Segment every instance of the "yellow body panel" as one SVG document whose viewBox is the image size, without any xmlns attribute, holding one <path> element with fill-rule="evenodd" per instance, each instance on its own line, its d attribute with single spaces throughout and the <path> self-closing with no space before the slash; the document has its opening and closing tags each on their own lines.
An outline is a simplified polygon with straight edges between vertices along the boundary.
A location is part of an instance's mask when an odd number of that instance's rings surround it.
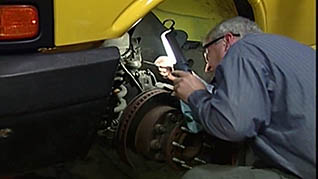
<svg viewBox="0 0 318 179">
<path fill-rule="evenodd" d="M 284 35 L 294 39 L 304 44 L 312 46 L 316 44 L 316 14 L 315 16 L 316 8 L 316 0 L 249 0 L 249 2 L 252 6 L 256 22 L 265 32 Z"/>
<path fill-rule="evenodd" d="M 176 21 L 176 28 L 184 30 L 189 34 L 188 40 L 201 41 L 210 29 L 222 20 L 230 18 L 237 15 L 237 12 L 233 0 L 164 0 L 134 0 L 119 0 L 115 1 L 103 0 L 54 0 L 54 11 L 55 45 L 60 46 L 76 44 L 86 42 L 115 38 L 120 36 L 128 30 L 142 17 L 152 10 L 160 20 L 171 18 Z M 310 46 L 315 46 L 316 42 L 315 25 L 316 25 L 315 6 L 315 0 L 248 0 L 253 10 L 256 22 L 265 32 L 284 35 Z"/>
<path fill-rule="evenodd" d="M 264 32 L 283 35 L 294 39 L 309 46 L 315 47 L 316 41 L 315 42 L 316 37 L 315 30 L 316 32 L 315 0 L 248 0 L 253 10 L 256 23 L 262 28 Z M 173 18 L 176 22 L 176 28 L 185 30 L 189 36 L 189 40 L 193 40 L 198 41 L 202 40 L 209 30 L 222 20 L 230 18 L 237 15 L 237 12 L 234 4 L 232 0 L 166 0 L 165 2 L 156 7 L 153 11 L 159 18 L 161 21 L 168 18 Z"/>
<path fill-rule="evenodd" d="M 201 41 L 212 27 L 223 20 L 236 16 L 237 16 L 237 13 L 234 2 L 231 0 L 167 0 L 156 7 L 153 11 L 156 16 L 162 21 L 166 19 L 171 18 L 176 21 L 175 29 L 181 29 L 187 32 L 189 36 L 189 40 L 197 41 Z"/>
<path fill-rule="evenodd" d="M 115 38 L 120 36 L 130 28 L 140 19 L 144 16 L 156 6 L 164 0 L 118 0 L 114 1 L 106 0 L 64 0 L 54 0 L 55 45 L 58 46 L 67 45 L 86 42 L 107 39 Z"/>
</svg>

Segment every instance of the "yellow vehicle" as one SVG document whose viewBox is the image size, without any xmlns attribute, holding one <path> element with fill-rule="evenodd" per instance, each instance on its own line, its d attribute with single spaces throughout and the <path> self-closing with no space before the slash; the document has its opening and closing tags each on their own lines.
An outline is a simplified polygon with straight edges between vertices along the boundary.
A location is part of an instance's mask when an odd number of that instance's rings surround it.
<svg viewBox="0 0 318 179">
<path fill-rule="evenodd" d="M 194 69 L 205 78 L 209 78 L 200 73 L 203 60 L 190 61 L 191 56 L 188 52 L 194 50 L 198 52 L 195 58 L 200 58 L 200 41 L 213 26 L 224 19 L 240 15 L 255 21 L 265 32 L 284 35 L 315 48 L 316 43 L 315 30 L 315 0 L 225 0 L 120 0 L 114 1 L 88 0 L 1 0 L 0 5 L 0 156 L 0 175 L 4 175 L 31 170 L 78 158 L 86 155 L 96 135 L 103 136 L 115 142 L 122 160 L 128 164 L 134 165 L 129 156 L 128 148 L 153 160 L 166 161 L 174 167 L 180 167 L 172 160 L 173 156 L 180 154 L 172 148 L 181 146 L 187 140 L 197 140 L 199 136 L 187 135 L 176 129 L 182 128 L 177 121 L 181 121 L 180 110 L 176 99 L 170 97 L 168 82 L 160 77 L 153 66 L 154 58 L 165 54 L 159 35 L 167 29 L 162 23 L 167 19 L 175 19 L 176 39 Z M 188 153 L 192 158 L 200 153 L 203 140 L 193 144 L 196 152 Z M 231 163 L 233 158 L 225 156 L 222 163 Z M 163 152 L 158 154 L 151 150 L 157 146 Z M 156 115 L 151 124 L 146 123 L 152 114 Z M 162 144 L 162 141 L 170 139 L 176 143 Z M 149 134 L 157 130 L 155 138 Z M 176 122 L 163 122 L 169 119 Z M 190 168 L 184 164 L 182 168 Z"/>
</svg>

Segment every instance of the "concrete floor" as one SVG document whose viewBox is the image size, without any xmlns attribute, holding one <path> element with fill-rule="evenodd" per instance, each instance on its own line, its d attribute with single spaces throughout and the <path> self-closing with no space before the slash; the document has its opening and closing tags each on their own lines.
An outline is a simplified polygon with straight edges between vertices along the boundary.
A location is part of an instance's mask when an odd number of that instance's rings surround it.
<svg viewBox="0 0 318 179">
<path fill-rule="evenodd" d="M 135 166 L 135 168 L 131 168 L 120 160 L 115 149 L 111 148 L 106 145 L 95 144 L 92 147 L 86 159 L 82 161 L 77 161 L 74 165 L 70 171 L 76 176 L 80 176 L 83 179 L 103 179 L 107 178 L 118 179 L 150 179 L 148 178 L 157 179 L 171 179 L 180 178 L 183 172 L 178 172 L 173 170 L 168 166 L 164 163 L 159 163 L 147 160 L 140 156 L 132 155 Z"/>
<path fill-rule="evenodd" d="M 184 171 L 180 171 L 172 170 L 168 165 L 164 163 L 160 163 L 152 161 L 146 159 L 141 156 L 135 155 L 131 156 L 134 162 L 135 168 L 131 168 L 120 160 L 118 155 L 115 149 L 103 141 L 101 141 L 105 139 L 98 139 L 93 145 L 85 158 L 80 160 L 68 162 L 63 165 L 63 169 L 60 167 L 58 167 L 60 172 L 56 172 L 56 168 L 49 167 L 38 170 L 33 173 L 30 173 L 19 176 L 13 177 L 0 177 L 0 179 L 105 179 L 109 178 L 114 179 L 177 179 L 183 175 Z"/>
</svg>

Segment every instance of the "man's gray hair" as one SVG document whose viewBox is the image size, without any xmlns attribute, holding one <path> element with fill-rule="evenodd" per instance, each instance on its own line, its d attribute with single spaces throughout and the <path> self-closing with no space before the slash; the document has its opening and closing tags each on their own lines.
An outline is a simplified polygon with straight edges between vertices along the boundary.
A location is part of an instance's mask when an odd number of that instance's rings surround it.
<svg viewBox="0 0 318 179">
<path fill-rule="evenodd" d="M 209 41 L 211 41 L 224 35 L 230 32 L 234 34 L 240 34 L 240 38 L 245 37 L 243 36 L 249 33 L 261 33 L 262 31 L 256 24 L 256 23 L 246 18 L 239 16 L 232 18 L 224 21 L 215 26 L 207 35 L 203 42 L 203 44 Z"/>
</svg>

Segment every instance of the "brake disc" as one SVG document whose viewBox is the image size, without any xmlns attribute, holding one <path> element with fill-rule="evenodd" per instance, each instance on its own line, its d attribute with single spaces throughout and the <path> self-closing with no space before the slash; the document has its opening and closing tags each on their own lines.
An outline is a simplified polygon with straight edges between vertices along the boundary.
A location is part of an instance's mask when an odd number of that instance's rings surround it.
<svg viewBox="0 0 318 179">
<path fill-rule="evenodd" d="M 135 150 L 134 143 L 134 139 L 136 132 L 138 126 L 140 121 L 143 117 L 146 112 L 157 106 L 170 102 L 170 106 L 171 105 L 177 106 L 177 103 L 173 102 L 174 97 L 172 97 L 168 91 L 160 89 L 152 89 L 154 90 L 147 91 L 142 93 L 136 97 L 129 103 L 127 107 L 124 111 L 122 116 L 120 120 L 120 124 L 117 133 L 116 142 L 117 146 L 117 151 L 121 159 L 126 163 L 131 166 L 133 166 L 133 162 L 131 162 L 128 156 L 128 147 Z"/>
<path fill-rule="evenodd" d="M 129 151 L 139 154 L 151 160 L 162 162 L 166 162 L 172 167 L 176 169 L 191 169 L 193 166 L 207 163 L 226 164 L 234 164 L 233 157 L 236 154 L 232 143 L 220 140 L 207 134 L 206 132 L 202 132 L 195 134 L 189 131 L 185 126 L 182 113 L 180 110 L 179 101 L 176 97 L 171 96 L 170 92 L 160 89 L 155 89 L 143 93 L 133 99 L 124 111 L 120 121 L 120 125 L 117 132 L 116 143 L 117 151 L 121 159 L 130 166 L 134 167 L 134 162 L 129 155 Z"/>
</svg>

